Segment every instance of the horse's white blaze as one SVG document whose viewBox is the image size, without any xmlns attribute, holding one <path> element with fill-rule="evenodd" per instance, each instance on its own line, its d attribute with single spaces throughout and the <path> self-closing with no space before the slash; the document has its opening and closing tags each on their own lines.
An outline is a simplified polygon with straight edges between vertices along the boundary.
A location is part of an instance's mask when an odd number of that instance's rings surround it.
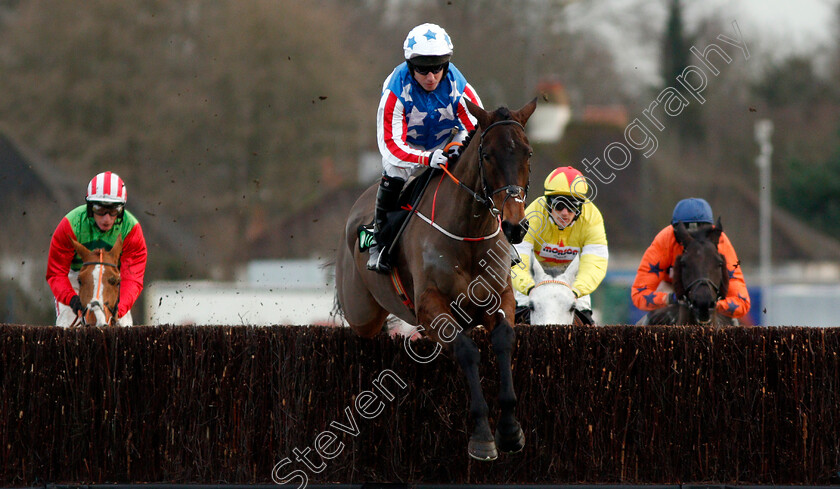
<svg viewBox="0 0 840 489">
<path fill-rule="evenodd" d="M 106 326 L 107 323 L 102 304 L 97 303 L 94 307 L 93 311 L 96 318 L 96 322 L 95 326 L 99 327 L 100 326 Z"/>
<path fill-rule="evenodd" d="M 100 280 L 104 273 L 103 265 L 96 264 L 92 270 L 93 284 L 93 294 L 87 306 L 89 310 L 91 310 L 96 318 L 96 326 L 105 326 L 107 323 L 104 311 L 104 296 L 103 298 L 104 286 Z"/>
</svg>

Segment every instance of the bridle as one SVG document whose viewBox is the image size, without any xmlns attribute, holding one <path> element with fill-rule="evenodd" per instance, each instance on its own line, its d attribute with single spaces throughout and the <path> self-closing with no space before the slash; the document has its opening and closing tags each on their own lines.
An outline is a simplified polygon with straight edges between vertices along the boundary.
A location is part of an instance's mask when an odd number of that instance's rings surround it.
<svg viewBox="0 0 840 489">
<path fill-rule="evenodd" d="M 695 313 L 695 317 L 698 309 L 689 297 L 692 289 L 698 286 L 707 286 L 713 293 L 715 298 L 714 303 L 722 299 L 720 292 L 720 285 L 715 283 L 707 277 L 702 277 L 697 279 L 696 279 L 686 286 L 683 294 L 681 300 L 688 309 Z"/>
<path fill-rule="evenodd" d="M 478 154 L 479 172 L 481 180 L 481 194 L 468 187 L 451 174 L 445 166 L 441 167 L 453 181 L 470 194 L 471 194 L 476 201 L 486 206 L 493 216 L 503 216 L 504 207 L 508 199 L 512 197 L 519 202 L 524 202 L 528 191 L 529 185 L 523 188 L 517 185 L 509 184 L 491 191 L 487 180 L 483 162 L 484 158 L 483 147 L 483 140 L 486 134 L 494 127 L 502 125 L 513 125 L 517 126 L 524 131 L 524 126 L 517 121 L 510 119 L 492 122 L 487 128 L 482 131 L 479 140 Z M 497 194 L 504 191 L 508 192 L 502 204 L 502 210 L 497 209 L 493 201 L 493 197 Z"/>
<path fill-rule="evenodd" d="M 119 301 L 119 296 L 112 307 L 107 307 L 98 299 L 102 297 L 101 289 L 103 281 L 103 272 L 104 268 L 100 268 L 97 283 L 97 289 L 92 296 L 95 298 L 86 305 L 80 321 L 82 326 L 89 326 L 85 319 L 88 311 L 92 310 L 95 316 L 98 313 L 102 314 L 104 320 L 104 310 L 108 310 L 111 314 L 111 320 L 107 323 L 116 322 L 117 318 L 117 313 Z M 104 250 L 99 249 L 99 261 L 83 262 L 82 267 L 98 265 L 115 267 L 119 271 L 119 265 L 103 261 Z"/>
</svg>

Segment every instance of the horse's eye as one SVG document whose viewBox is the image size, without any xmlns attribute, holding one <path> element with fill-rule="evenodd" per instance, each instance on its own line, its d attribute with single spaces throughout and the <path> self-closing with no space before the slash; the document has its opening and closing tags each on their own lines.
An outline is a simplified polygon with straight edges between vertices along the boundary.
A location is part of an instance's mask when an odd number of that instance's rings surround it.
<svg viewBox="0 0 840 489">
<path fill-rule="evenodd" d="M 533 156 L 533 151 L 529 151 L 528 158 L 529 156 L 529 158 Z"/>
<path fill-rule="evenodd" d="M 110 277 L 108 281 L 110 285 L 115 285 L 119 284 L 119 278 L 117 277 Z"/>
</svg>

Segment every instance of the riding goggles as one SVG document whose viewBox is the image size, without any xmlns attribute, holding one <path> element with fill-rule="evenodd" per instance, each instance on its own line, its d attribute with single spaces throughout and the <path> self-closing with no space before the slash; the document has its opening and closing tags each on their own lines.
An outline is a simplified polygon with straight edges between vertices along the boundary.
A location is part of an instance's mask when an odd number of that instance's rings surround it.
<svg viewBox="0 0 840 489">
<path fill-rule="evenodd" d="M 447 63 L 443 63 L 443 64 L 431 66 L 420 66 L 412 65 L 415 72 L 419 74 L 424 76 L 430 74 L 428 73 L 438 74 L 446 67 Z"/>
<path fill-rule="evenodd" d="M 106 214 L 115 217 L 119 215 L 123 211 L 124 207 L 122 204 L 107 205 L 97 204 L 92 204 L 92 212 L 98 216 L 105 216 Z"/>
<path fill-rule="evenodd" d="M 545 197 L 548 207 L 552 210 L 560 211 L 566 209 L 576 213 L 580 212 L 583 201 L 566 195 L 550 195 Z"/>
</svg>

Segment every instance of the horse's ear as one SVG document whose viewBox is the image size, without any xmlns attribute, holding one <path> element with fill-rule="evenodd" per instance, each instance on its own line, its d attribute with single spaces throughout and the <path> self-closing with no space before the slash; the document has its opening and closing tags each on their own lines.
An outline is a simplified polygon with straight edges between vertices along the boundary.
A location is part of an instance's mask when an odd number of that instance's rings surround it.
<svg viewBox="0 0 840 489">
<path fill-rule="evenodd" d="M 715 226 L 708 231 L 707 236 L 708 240 L 716 245 L 718 244 L 721 235 L 723 231 L 723 227 L 722 225 L 721 218 L 719 217 Z"/>
<path fill-rule="evenodd" d="M 723 230 L 720 228 L 715 227 L 710 230 L 709 231 L 707 236 L 708 236 L 709 241 L 713 243 L 717 246 L 719 243 L 720 238 Z"/>
<path fill-rule="evenodd" d="M 518 122 L 524 126 L 534 112 L 536 107 L 537 98 L 535 97 L 534 99 L 515 112 L 513 116 Z"/>
<path fill-rule="evenodd" d="M 117 240 L 116 240 L 109 253 L 115 258 L 119 258 L 121 254 L 122 250 L 122 246 L 123 242 L 121 234 L 118 234 Z"/>
<path fill-rule="evenodd" d="M 531 263 L 535 282 L 538 283 L 551 278 L 545 273 L 543 268 L 539 262 L 533 254 L 531 258 L 532 262 Z"/>
<path fill-rule="evenodd" d="M 571 285 L 578 272 L 580 263 L 580 255 L 578 254 L 567 267 L 565 271 L 563 272 L 563 276 L 570 285 Z"/>
<path fill-rule="evenodd" d="M 687 247 L 687 245 L 693 241 L 693 239 L 682 221 L 679 221 L 674 227 L 674 232 L 676 239 L 683 247 Z"/>
<path fill-rule="evenodd" d="M 90 250 L 89 250 L 82 244 L 76 240 L 71 238 L 72 244 L 76 252 L 80 257 L 84 257 L 85 255 L 90 253 Z"/>
<path fill-rule="evenodd" d="M 490 114 L 486 111 L 477 105 L 473 103 L 469 100 L 465 98 L 464 100 L 470 113 L 478 120 L 478 124 L 483 130 L 490 126 Z"/>
</svg>

